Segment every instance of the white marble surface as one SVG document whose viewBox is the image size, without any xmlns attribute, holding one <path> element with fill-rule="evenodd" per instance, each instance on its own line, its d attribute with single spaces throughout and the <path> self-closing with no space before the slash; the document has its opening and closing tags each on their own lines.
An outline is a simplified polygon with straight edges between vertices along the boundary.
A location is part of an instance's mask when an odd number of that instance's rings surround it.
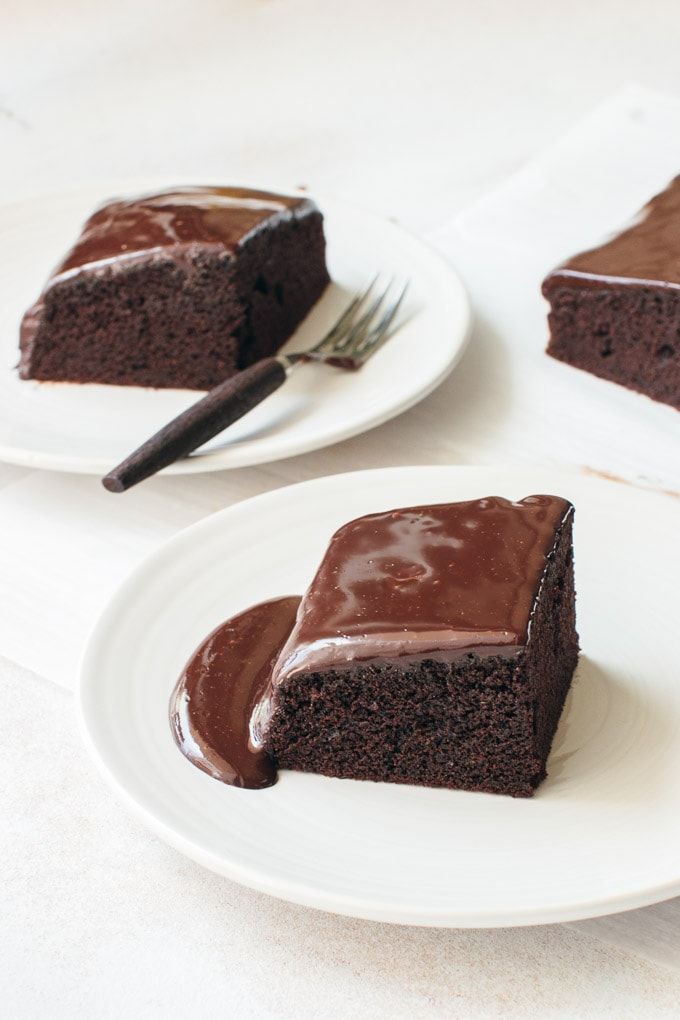
<svg viewBox="0 0 680 1020">
<path fill-rule="evenodd" d="M 104 788 L 79 746 L 68 688 L 73 685 L 80 645 L 95 613 L 133 563 L 172 532 L 218 507 L 278 485 L 334 471 L 392 463 L 544 458 L 545 448 L 525 448 L 501 429 L 472 434 L 475 404 L 492 409 L 501 371 L 487 378 L 485 367 L 498 331 L 509 335 L 503 311 L 493 305 L 483 255 L 460 249 L 462 218 L 445 243 L 463 255 L 480 318 L 475 344 L 458 374 L 420 407 L 369 434 L 319 453 L 269 466 L 213 476 L 159 479 L 116 502 L 92 480 L 0 467 L 0 684 L 4 736 L 1 749 L 0 845 L 5 871 L 0 909 L 0 991 L 6 1016 L 205 1016 L 613 1016 L 675 1016 L 680 998 L 680 901 L 575 925 L 500 932 L 414 931 L 340 919 L 275 902 L 211 876 L 165 847 L 130 820 Z M 595 105 L 632 80 L 680 95 L 676 47 L 680 13 L 675 2 L 573 1 L 568 10 L 534 0 L 456 4 L 446 0 L 393 0 L 316 4 L 311 0 L 152 0 L 93 5 L 81 0 L 6 0 L 0 11 L 0 179 L 4 200 L 113 177 L 174 174 L 178 180 L 251 179 L 328 188 L 434 236 L 453 215 L 494 188 Z M 558 459 L 658 487 L 680 489 L 680 465 L 657 461 L 652 471 L 635 451 L 622 454 L 615 429 L 603 427 L 591 449 L 562 442 Z M 645 415 L 645 429 L 667 450 L 675 424 L 657 410 Z M 614 399 L 621 422 L 633 411 L 625 395 Z M 669 153 L 680 144 L 669 131 Z"/>
</svg>

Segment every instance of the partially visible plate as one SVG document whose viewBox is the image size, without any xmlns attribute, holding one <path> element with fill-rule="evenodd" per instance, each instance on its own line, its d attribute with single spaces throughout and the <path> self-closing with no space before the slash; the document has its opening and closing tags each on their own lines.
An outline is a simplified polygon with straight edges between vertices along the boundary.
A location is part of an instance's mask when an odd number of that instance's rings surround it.
<svg viewBox="0 0 680 1020">
<path fill-rule="evenodd" d="M 311 364 L 293 374 L 284 387 L 221 436 L 167 470 L 176 474 L 241 467 L 285 458 L 338 442 L 378 425 L 415 404 L 441 383 L 460 357 L 469 334 L 470 312 L 463 286 L 449 265 L 426 245 L 396 225 L 355 207 L 321 195 L 316 197 L 325 215 L 329 268 L 334 282 L 284 349 L 301 350 L 321 337 L 349 298 L 379 271 L 384 279 L 411 280 L 404 316 L 408 321 L 358 374 Z M 33 466 L 75 472 L 104 473 L 200 395 L 189 391 L 19 381 L 15 368 L 18 358 L 18 328 L 23 311 L 35 300 L 50 270 L 73 241 L 87 215 L 110 195 L 150 190 L 138 184 L 124 188 L 100 185 L 95 189 L 47 197 L 0 208 L 0 234 L 4 250 L 11 253 L 0 268 L 0 460 Z"/>
<path fill-rule="evenodd" d="M 422 467 L 378 470 L 329 477 L 270 492 L 209 517 L 168 542 L 134 573 L 105 611 L 88 645 L 81 672 L 80 707 L 86 742 L 115 792 L 150 828 L 183 853 L 228 878 L 291 901 L 358 917 L 420 925 L 487 927 L 565 921 L 638 907 L 680 893 L 680 688 L 677 664 L 679 545 L 677 539 L 678 505 L 672 498 L 614 483 L 551 471 L 455 467 Z M 548 778 L 531 801 L 485 794 L 349 781 L 284 771 L 270 790 L 246 791 L 224 786 L 191 766 L 175 748 L 168 722 L 168 697 L 179 671 L 196 645 L 219 622 L 256 601 L 304 591 L 336 526 L 360 514 L 398 506 L 500 495 L 515 498 L 542 491 L 567 496 L 576 504 L 575 539 L 578 623 L 583 652 L 548 764 Z"/>
</svg>

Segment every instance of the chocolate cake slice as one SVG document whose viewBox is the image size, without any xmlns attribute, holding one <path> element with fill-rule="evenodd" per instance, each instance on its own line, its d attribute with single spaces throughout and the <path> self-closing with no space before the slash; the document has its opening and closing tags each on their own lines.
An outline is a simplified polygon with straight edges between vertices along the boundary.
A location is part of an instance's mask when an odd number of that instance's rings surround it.
<svg viewBox="0 0 680 1020">
<path fill-rule="evenodd" d="M 322 294 L 328 282 L 322 215 L 311 199 L 234 187 L 192 187 L 108 203 L 92 215 L 77 242 L 53 273 L 36 304 L 26 312 L 21 326 L 19 374 L 22 378 L 208 390 L 246 365 L 277 351 Z"/>
<path fill-rule="evenodd" d="M 301 603 L 294 628 L 275 665 L 271 683 L 252 719 L 253 732 L 281 767 L 357 779 L 398 782 L 531 796 L 546 774 L 546 761 L 577 660 L 572 538 L 573 505 L 558 497 L 537 495 L 515 502 L 495 497 L 468 502 L 416 507 L 369 515 L 349 523 L 336 532 L 317 573 Z"/>
<path fill-rule="evenodd" d="M 653 199 L 632 226 L 602 245 L 572 258 L 549 274 L 543 284 L 543 293 L 550 303 L 548 353 L 558 359 L 680 409 L 680 177 L 676 177 L 666 190 Z"/>
</svg>

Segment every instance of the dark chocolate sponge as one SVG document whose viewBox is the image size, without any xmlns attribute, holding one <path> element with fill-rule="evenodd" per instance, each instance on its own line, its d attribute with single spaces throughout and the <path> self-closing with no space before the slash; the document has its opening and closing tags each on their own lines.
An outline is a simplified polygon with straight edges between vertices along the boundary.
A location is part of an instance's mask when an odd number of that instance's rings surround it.
<svg viewBox="0 0 680 1020">
<path fill-rule="evenodd" d="M 550 273 L 543 284 L 543 292 L 551 306 L 549 317 L 550 339 L 547 351 L 553 357 L 680 409 L 680 176 L 663 192 L 652 200 L 634 225 L 599 247 L 576 256 Z"/>
<path fill-rule="evenodd" d="M 417 784 L 531 796 L 546 774 L 546 761 L 577 660 L 572 538 L 573 506 L 557 497 L 535 496 L 514 504 L 497 498 L 443 506 L 412 508 L 358 519 L 338 531 L 300 607 L 296 626 L 276 665 L 271 687 L 255 714 L 254 724 L 278 766 L 342 777 Z"/>
<path fill-rule="evenodd" d="M 277 351 L 322 294 L 329 280 L 325 262 L 325 244 L 321 213 L 310 199 L 234 188 L 189 188 L 105 205 L 88 220 L 78 241 L 51 277 L 37 303 L 25 314 L 21 331 L 21 378 L 208 390 L 244 366 Z"/>
</svg>

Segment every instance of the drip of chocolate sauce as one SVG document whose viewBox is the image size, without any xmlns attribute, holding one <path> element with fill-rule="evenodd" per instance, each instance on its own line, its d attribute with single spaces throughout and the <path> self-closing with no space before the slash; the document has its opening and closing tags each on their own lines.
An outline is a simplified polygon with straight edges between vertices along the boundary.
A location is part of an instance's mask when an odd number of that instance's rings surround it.
<svg viewBox="0 0 680 1020">
<path fill-rule="evenodd" d="M 248 789 L 262 789 L 276 783 L 276 767 L 263 748 L 253 740 L 250 730 L 251 715 L 269 682 L 273 665 L 292 629 L 300 601 L 300 597 L 286 597 L 258 604 L 222 624 L 201 644 L 187 664 L 176 685 L 170 701 L 170 719 L 173 735 L 182 753 L 195 765 L 213 777 L 227 784 Z"/>
</svg>

